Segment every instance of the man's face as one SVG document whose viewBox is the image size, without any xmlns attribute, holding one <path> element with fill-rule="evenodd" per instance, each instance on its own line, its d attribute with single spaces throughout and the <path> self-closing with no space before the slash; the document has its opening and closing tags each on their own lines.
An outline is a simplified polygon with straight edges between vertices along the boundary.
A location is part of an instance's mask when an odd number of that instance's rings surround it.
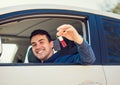
<svg viewBox="0 0 120 85">
<path fill-rule="evenodd" d="M 53 54 L 53 49 L 52 51 L 53 46 L 53 42 L 51 41 L 50 43 L 48 40 L 46 36 L 47 35 L 41 35 L 40 34 L 33 36 L 31 39 L 32 49 L 35 56 L 42 61 L 46 60 L 52 56 Z"/>
</svg>

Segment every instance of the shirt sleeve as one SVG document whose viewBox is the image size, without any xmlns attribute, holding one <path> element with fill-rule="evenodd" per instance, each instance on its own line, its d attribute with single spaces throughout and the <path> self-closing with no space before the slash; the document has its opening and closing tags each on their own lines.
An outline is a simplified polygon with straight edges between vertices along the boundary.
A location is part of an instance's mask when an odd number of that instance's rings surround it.
<svg viewBox="0 0 120 85">
<path fill-rule="evenodd" d="M 80 60 L 81 64 L 88 65 L 89 64 L 93 64 L 94 63 L 96 59 L 93 51 L 90 45 L 84 40 L 83 39 L 83 43 L 79 45 L 79 44 L 76 43 L 79 55 L 80 55 Z"/>
</svg>

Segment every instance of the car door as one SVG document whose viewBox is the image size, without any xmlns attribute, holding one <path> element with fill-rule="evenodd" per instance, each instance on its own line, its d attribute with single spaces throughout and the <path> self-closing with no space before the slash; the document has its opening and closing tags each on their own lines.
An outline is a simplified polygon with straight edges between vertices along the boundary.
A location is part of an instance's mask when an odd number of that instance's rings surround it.
<svg viewBox="0 0 120 85">
<path fill-rule="evenodd" d="M 14 54 L 15 55 L 10 54 L 3 56 L 4 53 L 2 53 L 1 60 L 4 57 L 14 57 L 8 62 L 1 62 L 0 67 L 0 85 L 51 85 L 106 85 L 106 82 L 104 73 L 103 68 L 100 61 L 101 57 L 99 55 L 99 42 L 98 35 L 97 30 L 98 32 L 97 26 L 95 20 L 94 14 L 86 13 L 78 11 L 71 10 L 57 9 L 39 9 L 34 9 L 34 8 L 30 10 L 19 10 L 5 14 L 0 15 L 0 26 L 1 30 L 0 31 L 0 35 L 2 39 L 2 43 L 5 44 L 13 44 L 17 43 L 16 44 L 18 48 Z M 31 31 L 37 29 L 40 27 L 47 30 L 51 33 L 53 39 L 55 39 L 56 38 L 55 33 L 56 33 L 55 28 L 59 25 L 65 23 L 74 25 L 79 32 L 83 37 L 92 47 L 96 56 L 96 61 L 94 65 L 74 65 L 56 64 L 58 65 L 52 64 L 42 64 L 36 63 L 38 64 L 32 63 L 33 64 L 23 62 L 25 58 L 27 47 L 30 45 L 29 40 L 29 36 Z M 7 50 L 5 53 L 10 51 L 11 50 Z M 96 38 L 93 37 L 96 36 Z M 5 48 L 4 47 L 3 52 Z"/>
<path fill-rule="evenodd" d="M 120 51 L 119 53 L 120 49 L 120 42 L 119 44 L 120 40 L 120 21 L 119 17 L 117 18 L 112 18 L 115 16 L 111 17 L 105 17 L 101 16 L 100 18 L 99 16 L 100 23 L 98 24 L 100 24 L 99 28 L 100 26 L 99 30 L 102 30 L 98 32 L 100 32 L 100 39 L 102 40 L 101 43 L 101 54 L 103 58 L 102 59 L 103 63 L 102 61 L 104 69 L 107 82 L 108 85 L 119 85 L 120 83 L 119 79 L 120 77 L 119 70 L 120 72 Z"/>
</svg>

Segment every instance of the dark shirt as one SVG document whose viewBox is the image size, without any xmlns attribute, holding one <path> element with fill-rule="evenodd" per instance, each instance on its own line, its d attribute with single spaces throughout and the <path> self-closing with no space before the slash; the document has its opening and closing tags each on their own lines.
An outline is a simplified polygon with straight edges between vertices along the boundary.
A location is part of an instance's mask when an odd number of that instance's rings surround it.
<svg viewBox="0 0 120 85">
<path fill-rule="evenodd" d="M 48 63 L 63 64 L 82 64 L 86 65 L 89 64 L 93 64 L 95 60 L 96 59 L 92 49 L 90 45 L 85 41 L 83 41 L 83 43 L 79 45 L 79 44 L 76 43 L 77 51 L 78 52 L 76 52 L 72 54 L 73 53 L 69 54 L 70 53 L 66 54 L 63 54 L 62 56 L 61 52 L 58 52 L 54 54 L 47 60 L 42 63 Z M 41 63 L 41 61 L 39 59 L 35 58 L 35 60 L 31 60 L 28 58 L 30 63 Z"/>
</svg>

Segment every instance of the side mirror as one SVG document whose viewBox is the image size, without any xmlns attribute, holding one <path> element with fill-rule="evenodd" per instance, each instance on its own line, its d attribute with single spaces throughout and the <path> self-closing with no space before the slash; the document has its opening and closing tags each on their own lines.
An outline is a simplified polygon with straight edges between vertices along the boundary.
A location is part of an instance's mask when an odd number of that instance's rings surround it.
<svg viewBox="0 0 120 85">
<path fill-rule="evenodd" d="M 2 41 L 0 36 L 0 56 L 1 58 L 2 50 Z"/>
</svg>

